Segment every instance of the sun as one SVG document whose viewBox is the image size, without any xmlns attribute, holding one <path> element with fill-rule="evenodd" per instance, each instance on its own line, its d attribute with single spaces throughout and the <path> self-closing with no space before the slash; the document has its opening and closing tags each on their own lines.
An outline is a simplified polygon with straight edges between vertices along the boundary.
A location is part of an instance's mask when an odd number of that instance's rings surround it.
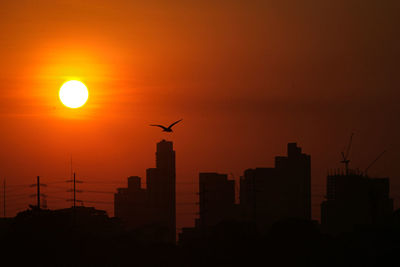
<svg viewBox="0 0 400 267">
<path fill-rule="evenodd" d="M 81 82 L 76 80 L 72 80 L 65 82 L 61 87 L 59 93 L 59 97 L 61 102 L 67 107 L 75 109 L 78 108 L 82 107 L 87 101 L 89 96 L 89 93 L 87 88 L 84 83 Z"/>
</svg>

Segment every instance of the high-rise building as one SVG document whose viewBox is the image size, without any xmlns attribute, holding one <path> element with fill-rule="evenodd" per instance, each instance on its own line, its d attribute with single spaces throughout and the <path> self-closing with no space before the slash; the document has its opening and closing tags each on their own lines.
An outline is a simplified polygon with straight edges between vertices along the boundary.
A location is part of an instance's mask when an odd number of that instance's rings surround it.
<svg viewBox="0 0 400 267">
<path fill-rule="evenodd" d="M 327 176 L 327 185 L 326 200 L 321 205 L 321 223 L 324 230 L 332 233 L 336 233 L 348 231 L 352 231 L 354 227 L 361 225 L 376 225 L 384 223 L 392 214 L 393 210 L 393 200 L 389 196 L 389 178 L 372 178 L 351 171 L 347 174 L 339 173 L 334 173 Z"/>
<path fill-rule="evenodd" d="M 136 176 L 128 178 L 128 188 L 118 188 L 117 192 L 114 196 L 114 206 L 115 216 L 121 219 L 125 226 L 132 229 L 142 227 L 146 227 L 147 231 L 154 230 L 152 240 L 159 242 L 166 242 L 175 243 L 176 239 L 176 199 L 175 195 L 176 189 L 175 152 L 173 149 L 173 143 L 168 141 L 163 140 L 157 144 L 156 159 L 156 168 L 150 168 L 146 170 L 146 177 L 147 189 L 141 188 L 141 178 Z"/>
<path fill-rule="evenodd" d="M 200 211 L 199 226 L 205 228 L 214 226 L 224 220 L 233 219 L 235 214 L 235 180 L 228 180 L 227 174 L 211 173 L 199 173 L 199 209 Z"/>
<path fill-rule="evenodd" d="M 260 230 L 264 230 L 276 221 L 287 218 L 311 219 L 311 159 L 309 155 L 302 153 L 301 148 L 295 143 L 289 143 L 287 147 L 287 156 L 280 156 L 275 158 L 275 168 L 259 168 L 246 170 L 240 182 L 240 203 L 242 215 L 244 219 L 256 222 Z"/>
<path fill-rule="evenodd" d="M 114 216 L 120 218 L 126 227 L 130 229 L 134 229 L 145 225 L 149 223 L 149 214 L 147 209 L 148 197 L 145 189 L 141 188 L 141 178 L 137 176 L 133 176 L 128 178 L 128 188 L 118 188 L 116 193 L 114 195 Z"/>
<path fill-rule="evenodd" d="M 175 158 L 175 152 L 173 149 L 173 142 L 163 140 L 157 144 L 156 161 L 156 168 L 147 169 L 146 176 L 149 204 L 149 209 L 152 214 L 152 219 L 155 224 L 165 231 L 165 241 L 174 243 L 176 239 L 176 181 Z"/>
<path fill-rule="evenodd" d="M 310 155 L 302 153 L 302 149 L 295 143 L 289 143 L 287 146 L 287 157 L 275 157 L 275 167 L 281 174 L 284 180 L 283 183 L 287 185 L 288 200 L 287 204 L 288 214 L 293 217 L 309 220 L 311 220 L 311 159 Z"/>
<path fill-rule="evenodd" d="M 228 180 L 227 174 L 221 174 L 213 172 L 204 172 L 199 174 L 199 217 L 195 221 L 195 227 L 184 227 L 179 235 L 179 242 L 183 244 L 188 241 L 203 238 L 209 233 L 213 231 L 212 229 L 222 222 L 236 220 L 240 219 L 239 216 L 237 204 L 235 204 L 235 180 Z"/>
</svg>

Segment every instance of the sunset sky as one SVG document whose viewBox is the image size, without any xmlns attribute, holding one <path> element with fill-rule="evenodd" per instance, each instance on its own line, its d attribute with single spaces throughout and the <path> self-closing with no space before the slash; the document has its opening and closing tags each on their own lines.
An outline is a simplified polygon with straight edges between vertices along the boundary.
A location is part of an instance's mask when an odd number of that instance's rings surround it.
<svg viewBox="0 0 400 267">
<path fill-rule="evenodd" d="M 164 138 L 173 141 L 177 157 L 177 218 L 179 227 L 192 225 L 194 219 L 198 171 L 213 171 L 227 173 L 238 179 L 246 168 L 272 167 L 275 155 L 285 155 L 287 142 L 297 142 L 312 159 L 313 218 L 319 219 L 319 204 L 323 197 L 327 170 L 340 167 L 340 154 L 348 142 L 351 132 L 355 133 L 350 166 L 364 170 L 383 149 L 388 151 L 369 171 L 370 175 L 389 176 L 396 209 L 400 202 L 400 90 L 400 1 L 344 0 L 328 1 L 314 0 L 238 1 L 234 0 L 200 1 L 57 0 L 35 1 L 20 0 L 0 2 L 0 181 L 6 178 L 9 185 L 27 185 L 35 182 L 35 177 L 40 174 L 43 183 L 48 183 L 48 207 L 53 208 L 67 207 L 71 204 L 61 200 L 69 194 L 62 193 L 63 181 L 70 178 L 70 159 L 79 178 L 89 183 L 80 185 L 82 189 L 112 192 L 131 175 L 145 176 L 145 169 L 155 166 L 155 143 Z M 85 83 L 90 93 L 88 102 L 81 109 L 68 109 L 58 100 L 58 92 L 63 82 L 76 78 Z M 35 188 L 11 187 L 7 213 L 11 216 L 35 201 L 29 197 Z M 113 194 L 82 193 L 79 199 L 112 202 Z M 148 125 L 154 123 L 168 124 L 183 118 L 171 135 Z M 113 216 L 113 206 L 108 203 L 96 203 L 96 207 L 107 210 Z"/>
</svg>

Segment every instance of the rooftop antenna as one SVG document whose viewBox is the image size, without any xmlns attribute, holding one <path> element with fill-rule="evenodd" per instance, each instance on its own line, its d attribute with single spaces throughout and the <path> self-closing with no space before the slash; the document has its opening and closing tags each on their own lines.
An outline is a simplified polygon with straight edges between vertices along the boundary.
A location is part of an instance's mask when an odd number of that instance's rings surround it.
<svg viewBox="0 0 400 267">
<path fill-rule="evenodd" d="M 350 139 L 347 147 L 345 152 L 341 152 L 342 157 L 342 161 L 339 162 L 345 164 L 345 174 L 348 175 L 349 173 L 349 163 L 350 161 L 348 157 L 349 157 L 349 155 L 352 143 L 354 133 L 351 133 Z"/>
<path fill-rule="evenodd" d="M 365 172 L 364 170 L 366 176 L 368 176 L 368 170 L 380 159 L 383 155 L 384 153 L 385 155 L 386 150 L 385 150 L 379 154 L 369 165 L 365 170 Z"/>
</svg>

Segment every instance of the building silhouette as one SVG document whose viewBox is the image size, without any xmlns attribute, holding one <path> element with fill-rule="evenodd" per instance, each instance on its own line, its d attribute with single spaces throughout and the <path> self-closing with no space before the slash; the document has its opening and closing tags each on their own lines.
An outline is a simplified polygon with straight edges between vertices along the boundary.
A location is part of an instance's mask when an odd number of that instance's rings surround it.
<svg viewBox="0 0 400 267">
<path fill-rule="evenodd" d="M 302 153 L 301 148 L 295 143 L 289 143 L 287 146 L 287 156 L 281 156 L 275 157 L 275 168 L 265 168 L 247 169 L 240 181 L 240 203 L 241 215 L 244 220 L 252 221 L 256 222 L 259 230 L 265 230 L 279 220 L 287 218 L 295 218 L 309 220 L 311 219 L 311 159 L 309 155 Z"/>
<path fill-rule="evenodd" d="M 163 140 L 157 144 L 156 159 L 156 167 L 147 169 L 146 172 L 146 180 L 147 186 L 145 190 L 141 186 L 141 178 L 136 176 L 128 177 L 128 188 L 118 188 L 117 192 L 114 196 L 114 204 L 115 216 L 121 219 L 127 229 L 136 229 L 142 227 L 153 227 L 158 233 L 157 241 L 174 243 L 176 239 L 176 181 L 175 158 L 175 152 L 173 149 L 173 143 L 168 141 Z"/>
<path fill-rule="evenodd" d="M 147 191 L 141 187 L 141 178 L 137 176 L 133 176 L 128 178 L 128 188 L 118 188 L 116 194 L 114 194 L 114 213 L 115 217 L 120 218 L 124 224 L 129 229 L 134 229 L 145 226 L 150 222 L 148 208 L 148 198 Z"/>
<path fill-rule="evenodd" d="M 389 178 L 371 178 L 360 173 L 351 171 L 347 174 L 339 173 L 334 173 L 327 176 L 326 200 L 321 203 L 321 223 L 324 230 L 328 232 L 335 233 L 352 231 L 354 227 L 362 225 L 380 225 L 386 223 L 392 215 L 393 211 L 393 200 L 389 196 L 390 187 L 389 182 Z"/>
<path fill-rule="evenodd" d="M 173 149 L 173 142 L 163 140 L 157 144 L 156 161 L 156 168 L 151 168 L 147 169 L 146 174 L 147 187 L 149 203 L 149 211 L 151 211 L 151 218 L 154 223 L 166 231 L 166 241 L 169 242 L 174 243 L 176 239 L 176 180 L 175 157 L 175 152 Z"/>
<path fill-rule="evenodd" d="M 183 227 L 179 236 L 179 243 L 184 244 L 189 241 L 198 240 L 206 236 L 213 231 L 213 228 L 219 224 L 225 221 L 235 220 L 239 219 L 238 207 L 235 203 L 235 180 L 229 180 L 227 174 L 222 174 L 214 172 L 203 172 L 199 174 L 199 216 L 195 221 L 195 227 Z"/>
<path fill-rule="evenodd" d="M 303 153 L 296 143 L 288 143 L 287 148 L 287 156 L 281 156 L 275 157 L 275 168 L 265 168 L 247 169 L 240 181 L 240 204 L 235 206 L 235 181 L 227 179 L 227 174 L 209 173 L 199 173 L 199 218 L 195 221 L 195 228 L 183 228 L 179 238 L 181 243 L 191 240 L 200 238 L 205 235 L 205 231 L 216 226 L 224 221 L 241 221 L 244 225 L 255 224 L 259 232 L 265 232 L 275 223 L 281 220 L 290 219 L 311 220 L 311 159 L 309 155 Z"/>
<path fill-rule="evenodd" d="M 235 218 L 235 180 L 228 180 L 227 174 L 211 173 L 199 173 L 199 225 L 205 228 L 217 225 L 222 221 Z"/>
</svg>

